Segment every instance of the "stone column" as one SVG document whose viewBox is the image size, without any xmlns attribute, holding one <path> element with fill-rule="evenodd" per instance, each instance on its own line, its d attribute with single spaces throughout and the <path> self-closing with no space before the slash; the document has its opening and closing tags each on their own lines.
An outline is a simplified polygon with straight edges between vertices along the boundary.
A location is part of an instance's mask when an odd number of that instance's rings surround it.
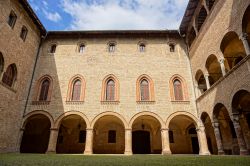
<svg viewBox="0 0 250 166">
<path fill-rule="evenodd" d="M 206 74 L 204 74 L 205 79 L 207 88 L 208 90 L 210 88 L 209 75 L 207 72 Z"/>
<path fill-rule="evenodd" d="M 226 59 L 222 58 L 220 60 L 219 58 L 220 68 L 221 66 L 222 75 L 225 76 L 226 75 L 225 64 L 224 65 L 225 60 Z"/>
<path fill-rule="evenodd" d="M 215 136 L 217 147 L 218 151 L 218 155 L 224 155 L 225 154 L 223 148 L 221 136 L 219 126 L 219 122 L 214 122 L 213 124 Z"/>
<path fill-rule="evenodd" d="M 235 130 L 237 137 L 238 143 L 240 150 L 240 155 L 247 155 L 249 154 L 247 149 L 245 141 L 243 135 L 239 121 L 239 114 L 235 114 L 237 115 L 233 115 L 233 122 Z"/>
<path fill-rule="evenodd" d="M 242 33 L 241 37 L 240 38 L 243 44 L 245 49 L 246 55 L 250 55 L 250 49 L 247 38 L 248 37 L 247 33 Z"/>
<path fill-rule="evenodd" d="M 124 154 L 127 155 L 132 155 L 132 129 L 130 128 L 126 129 L 125 130 L 125 150 Z"/>
<path fill-rule="evenodd" d="M 210 155 L 210 153 L 208 149 L 207 140 L 205 131 L 205 127 L 203 126 L 201 126 L 197 129 L 196 129 L 199 142 L 199 149 L 200 147 L 199 155 Z"/>
<path fill-rule="evenodd" d="M 169 131 L 168 133 L 169 129 L 163 128 L 162 130 L 161 128 L 161 132 L 162 146 L 162 155 L 167 155 L 171 154 L 171 152 L 169 142 Z"/>
<path fill-rule="evenodd" d="M 47 153 L 56 153 L 56 149 L 58 134 L 58 129 L 52 128 L 50 130 L 50 136 L 47 150 L 46 154 Z"/>
<path fill-rule="evenodd" d="M 93 154 L 93 129 L 91 128 L 87 128 L 86 131 L 86 138 L 85 149 L 84 154 L 87 155 Z"/>
</svg>

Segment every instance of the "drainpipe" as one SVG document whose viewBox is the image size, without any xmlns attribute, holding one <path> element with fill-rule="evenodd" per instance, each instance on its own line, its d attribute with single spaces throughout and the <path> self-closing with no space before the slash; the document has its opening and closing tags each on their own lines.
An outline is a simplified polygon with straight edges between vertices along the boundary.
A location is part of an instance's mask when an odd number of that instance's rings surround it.
<svg viewBox="0 0 250 166">
<path fill-rule="evenodd" d="M 23 117 L 25 116 L 27 108 L 29 98 L 32 86 L 32 84 L 34 77 L 37 64 L 41 48 L 42 45 L 44 40 L 45 40 L 47 36 L 47 31 L 46 34 L 41 36 L 40 42 L 39 45 L 36 56 L 35 63 L 34 63 L 32 75 L 29 86 L 28 93 L 25 103 L 25 105 L 23 113 Z"/>
</svg>

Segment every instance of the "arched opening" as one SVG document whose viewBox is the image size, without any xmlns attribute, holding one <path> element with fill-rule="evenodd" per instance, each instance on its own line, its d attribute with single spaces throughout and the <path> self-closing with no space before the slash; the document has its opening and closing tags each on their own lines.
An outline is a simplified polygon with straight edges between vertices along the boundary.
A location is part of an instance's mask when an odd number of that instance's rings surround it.
<svg viewBox="0 0 250 166">
<path fill-rule="evenodd" d="M 196 37 L 196 33 L 194 28 L 192 27 L 189 33 L 188 34 L 188 38 L 187 36 L 188 41 L 187 42 L 190 48 L 192 44 Z"/>
<path fill-rule="evenodd" d="M 78 115 L 68 115 L 61 120 L 59 129 L 57 143 L 56 152 L 59 153 L 66 153 L 70 154 L 75 153 L 83 153 L 85 149 L 86 133 L 86 123 L 82 117 Z"/>
<path fill-rule="evenodd" d="M 72 101 L 80 101 L 81 95 L 82 84 L 80 79 L 76 79 L 73 84 L 72 95 L 72 99 L 71 97 Z"/>
<path fill-rule="evenodd" d="M 239 121 L 240 125 L 243 135 L 243 137 L 248 148 L 249 150 L 250 148 L 250 135 L 248 134 L 250 130 L 250 92 L 249 92 L 245 90 L 240 90 L 234 95 L 232 103 L 233 113 L 239 116 Z"/>
<path fill-rule="evenodd" d="M 93 152 L 96 154 L 123 154 L 125 149 L 125 128 L 123 122 L 117 117 L 113 115 L 105 115 L 97 120 L 94 125 L 94 135 L 93 148 Z"/>
<path fill-rule="evenodd" d="M 50 134 L 50 130 L 51 124 L 49 119 L 47 116 L 40 114 L 36 114 L 38 115 L 34 115 L 28 118 L 25 123 L 23 136 L 22 139 L 20 150 L 21 153 L 44 153 L 47 151 Z"/>
<path fill-rule="evenodd" d="M 114 101 L 115 99 L 115 81 L 113 79 L 109 79 L 107 82 L 106 89 L 106 101 Z"/>
<path fill-rule="evenodd" d="M 39 101 L 47 101 L 48 100 L 48 96 L 50 84 L 50 80 L 47 78 L 45 78 L 41 83 L 40 92 L 39 97 Z"/>
<path fill-rule="evenodd" d="M 17 77 L 17 69 L 15 64 L 12 64 L 8 66 L 4 74 L 3 75 L 2 82 L 8 86 L 11 87 L 13 87 Z"/>
<path fill-rule="evenodd" d="M 216 145 L 216 140 L 214 132 L 214 128 L 213 128 L 211 120 L 209 116 L 206 112 L 203 112 L 201 115 L 201 119 L 204 125 L 207 139 L 208 148 L 211 154 L 218 154 L 217 143 Z"/>
<path fill-rule="evenodd" d="M 243 44 L 236 33 L 234 32 L 228 32 L 224 37 L 222 41 L 220 46 L 221 52 L 222 52 L 227 63 L 227 65 L 225 62 L 225 66 L 227 70 L 229 70 L 233 68 L 238 63 L 246 56 L 245 50 Z"/>
<path fill-rule="evenodd" d="M 250 5 L 249 5 L 245 12 L 244 17 L 243 15 L 242 26 L 242 32 L 247 34 L 247 35 L 248 44 L 250 45 Z"/>
<path fill-rule="evenodd" d="M 171 131 L 173 135 L 172 141 L 170 141 L 170 147 L 172 154 L 198 154 L 199 152 L 199 143 L 197 135 L 195 121 L 189 117 L 185 115 L 178 115 L 171 119 L 171 120 L 169 124 L 169 131 Z"/>
<path fill-rule="evenodd" d="M 207 87 L 204 75 L 202 71 L 200 70 L 199 69 L 196 73 L 195 77 L 198 87 L 199 90 L 201 94 L 205 92 L 207 89 Z"/>
<path fill-rule="evenodd" d="M 214 55 L 210 55 L 207 60 L 206 62 L 206 66 L 209 76 L 209 81 L 211 86 L 222 77 L 222 74 L 221 70 L 220 65 L 216 56 Z"/>
<path fill-rule="evenodd" d="M 197 25 L 197 29 L 199 32 L 203 24 L 206 19 L 207 15 L 207 12 L 205 8 L 203 7 L 201 8 L 196 21 Z"/>
<path fill-rule="evenodd" d="M 238 155 L 239 153 L 239 149 L 237 137 L 232 120 L 230 118 L 228 111 L 224 105 L 222 104 L 218 104 L 214 107 L 213 114 L 214 122 L 218 122 L 219 126 L 219 130 L 223 149 L 225 154 L 228 155 Z"/>
<path fill-rule="evenodd" d="M 155 118 L 151 116 L 147 115 L 142 115 L 135 119 L 132 126 L 132 148 L 133 154 L 159 154 L 162 152 L 161 133 L 160 128 L 161 130 L 161 125 L 159 121 Z"/>
<path fill-rule="evenodd" d="M 173 81 L 174 93 L 175 99 L 176 101 L 180 101 L 184 100 L 183 93 L 183 87 L 181 81 L 177 78 Z"/>
<path fill-rule="evenodd" d="M 149 84 L 148 80 L 144 79 L 142 79 L 140 83 L 140 98 L 141 96 L 140 100 L 143 101 L 148 101 L 149 99 Z"/>
</svg>

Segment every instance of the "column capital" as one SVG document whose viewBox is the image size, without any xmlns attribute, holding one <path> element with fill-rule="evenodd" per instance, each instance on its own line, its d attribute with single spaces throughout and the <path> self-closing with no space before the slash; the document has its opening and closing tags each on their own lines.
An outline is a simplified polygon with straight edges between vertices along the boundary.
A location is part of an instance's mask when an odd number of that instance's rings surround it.
<svg viewBox="0 0 250 166">
<path fill-rule="evenodd" d="M 19 131 L 23 131 L 21 132 L 25 131 L 25 127 L 23 127 L 19 129 L 21 130 Z"/>
<path fill-rule="evenodd" d="M 204 132 L 205 131 L 205 127 L 203 126 L 198 126 L 200 127 L 196 128 L 196 131 L 199 132 L 199 131 Z"/>
<path fill-rule="evenodd" d="M 219 128 L 219 122 L 213 122 L 213 127 L 215 128 Z"/>
<path fill-rule="evenodd" d="M 132 128 L 125 128 L 125 131 L 132 131 Z"/>
<path fill-rule="evenodd" d="M 207 71 L 205 74 L 204 72 L 204 77 L 209 77 L 209 73 Z"/>
<path fill-rule="evenodd" d="M 95 129 L 91 128 L 86 128 L 86 131 L 93 131 Z"/>
<path fill-rule="evenodd" d="M 218 58 L 218 62 L 221 64 L 224 64 L 225 60 L 224 58 L 220 58 L 219 60 Z"/>
<path fill-rule="evenodd" d="M 169 131 L 169 128 L 162 128 L 159 130 L 164 131 Z"/>
<path fill-rule="evenodd" d="M 248 34 L 246 33 L 242 33 L 239 38 L 241 39 L 239 40 L 247 40 Z"/>
<path fill-rule="evenodd" d="M 59 129 L 57 128 L 50 128 L 51 131 L 59 131 Z"/>
</svg>

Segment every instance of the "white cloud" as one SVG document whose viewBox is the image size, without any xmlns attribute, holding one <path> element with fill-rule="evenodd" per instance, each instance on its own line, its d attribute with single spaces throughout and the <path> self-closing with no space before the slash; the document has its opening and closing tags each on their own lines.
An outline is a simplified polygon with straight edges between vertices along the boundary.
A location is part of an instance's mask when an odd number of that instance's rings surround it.
<svg viewBox="0 0 250 166">
<path fill-rule="evenodd" d="M 187 4 L 188 0 L 61 0 L 61 4 L 63 11 L 71 15 L 72 19 L 71 25 L 67 28 L 75 30 L 88 29 L 94 30 L 117 29 L 177 29 L 179 26 L 185 8 Z"/>
<path fill-rule="evenodd" d="M 50 12 L 44 9 L 42 10 L 46 18 L 47 19 L 54 22 L 58 22 L 62 19 L 59 13 L 57 12 Z"/>
</svg>

